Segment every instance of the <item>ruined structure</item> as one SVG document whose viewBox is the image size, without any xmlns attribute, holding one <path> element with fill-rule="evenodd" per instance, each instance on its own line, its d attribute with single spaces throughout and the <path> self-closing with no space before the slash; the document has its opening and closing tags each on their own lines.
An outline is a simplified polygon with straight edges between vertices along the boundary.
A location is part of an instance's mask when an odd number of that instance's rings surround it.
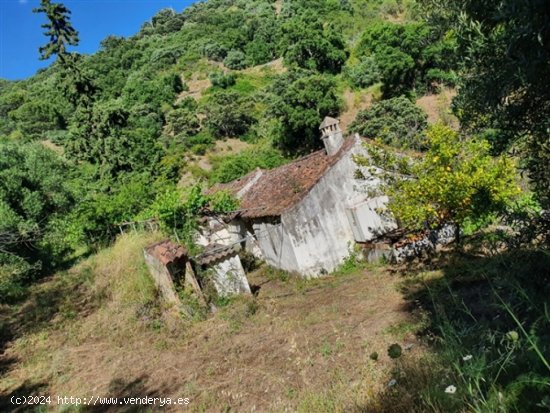
<svg viewBox="0 0 550 413">
<path fill-rule="evenodd" d="M 175 282 L 184 277 L 186 264 L 188 259 L 187 252 L 185 248 L 174 243 L 166 239 L 149 246 L 144 249 L 144 258 L 156 285 L 163 297 L 165 301 L 172 304 L 179 305 L 180 301 L 175 292 Z"/>
<path fill-rule="evenodd" d="M 229 246 L 214 243 L 208 245 L 203 252 L 197 258 L 197 262 L 210 271 L 210 277 L 219 296 L 227 296 L 244 293 L 251 294 L 251 290 L 245 273 L 238 254 L 240 248 L 236 244 Z"/>
<path fill-rule="evenodd" d="M 320 128 L 325 148 L 270 171 L 258 169 L 239 179 L 227 184 L 218 185 L 211 190 L 227 190 L 239 199 L 242 210 L 232 216 L 227 224 L 216 230 L 210 222 L 209 237 L 225 245 L 238 244 L 272 266 L 310 277 L 333 271 L 349 254 L 355 242 L 365 243 L 396 227 L 396 223 L 381 212 L 388 200 L 386 196 L 369 196 L 370 190 L 379 186 L 379 181 L 363 167 L 360 174 L 355 173 L 360 168 L 353 160 L 354 155 L 366 155 L 363 140 L 357 135 L 344 139 L 337 119 L 326 117 Z"/>
<path fill-rule="evenodd" d="M 176 285 L 186 288 L 191 288 L 201 303 L 206 304 L 203 294 L 204 283 L 211 281 L 220 297 L 243 293 L 252 293 L 238 254 L 239 249 L 238 245 L 228 246 L 212 243 L 207 245 L 202 253 L 194 257 L 189 257 L 185 248 L 169 240 L 165 239 L 144 249 L 144 256 L 147 265 L 158 289 L 166 302 L 176 305 L 181 306 L 181 302 L 176 293 Z M 191 261 L 196 265 L 200 265 L 210 280 L 203 279 L 197 280 Z"/>
</svg>

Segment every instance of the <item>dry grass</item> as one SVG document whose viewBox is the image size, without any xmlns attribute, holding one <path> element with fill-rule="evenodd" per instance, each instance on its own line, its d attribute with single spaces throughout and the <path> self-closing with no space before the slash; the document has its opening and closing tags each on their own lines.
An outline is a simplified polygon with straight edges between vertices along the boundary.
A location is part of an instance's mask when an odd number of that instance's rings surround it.
<svg viewBox="0 0 550 413">
<path fill-rule="evenodd" d="M 458 121 L 452 113 L 450 108 L 451 106 L 452 100 L 456 95 L 456 90 L 454 89 L 444 88 L 440 93 L 436 94 L 425 95 L 417 100 L 416 104 L 426 112 L 428 116 L 428 123 L 433 124 L 440 122 L 454 128 L 458 128 Z"/>
<path fill-rule="evenodd" d="M 192 323 L 174 320 L 169 309 L 160 307 L 151 281 L 147 275 L 141 253 L 142 247 L 160 236 L 143 236 L 123 236 L 114 246 L 85 261 L 66 274 L 59 274 L 37 287 L 26 304 L 3 315 L 16 323 L 33 313 L 31 309 L 43 295 L 52 295 L 58 298 L 45 310 L 46 316 L 30 316 L 37 321 L 12 325 L 13 335 L 1 357 L 0 384 L 0 408 L 8 396 L 33 389 L 35 393 L 69 395 L 190 397 L 191 403 L 186 410 L 197 412 L 244 411 L 275 411 L 324 412 L 349 411 L 368 404 L 387 380 L 390 361 L 386 354 L 387 346 L 397 340 L 391 326 L 401 326 L 409 320 L 405 301 L 395 287 L 396 278 L 379 267 L 353 274 L 310 281 L 275 276 L 263 270 L 250 276 L 251 283 L 260 288 L 256 298 L 239 297 L 204 321 Z M 415 341 L 414 334 L 400 334 L 401 343 Z M 376 363 L 368 357 L 374 350 L 381 355 Z"/>
<path fill-rule="evenodd" d="M 349 126 L 356 117 L 359 111 L 367 109 L 371 106 L 373 101 L 371 93 L 362 90 L 360 91 L 354 91 L 348 88 L 346 88 L 343 93 L 343 98 L 345 105 L 345 110 L 341 114 L 339 118 L 340 120 L 340 126 L 343 131 L 347 132 Z"/>
</svg>

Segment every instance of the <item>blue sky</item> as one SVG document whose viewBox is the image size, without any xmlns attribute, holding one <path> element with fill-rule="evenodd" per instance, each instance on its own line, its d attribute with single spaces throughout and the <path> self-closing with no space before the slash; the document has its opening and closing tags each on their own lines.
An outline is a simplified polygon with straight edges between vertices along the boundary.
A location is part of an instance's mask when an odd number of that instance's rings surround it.
<svg viewBox="0 0 550 413">
<path fill-rule="evenodd" d="M 75 28 L 79 31 L 80 43 L 76 50 L 82 53 L 93 53 L 98 49 L 100 41 L 111 34 L 122 36 L 128 36 L 136 33 L 144 22 L 149 20 L 157 11 L 163 8 L 170 7 L 179 12 L 196 0 L 53 0 L 53 2 L 62 2 L 72 11 L 71 20 Z M 41 26 L 45 21 L 45 15 L 32 13 L 32 9 L 39 6 L 39 0 L 0 0 L 0 78 L 13 80 L 26 78 L 32 75 L 40 68 L 48 66 L 50 62 L 39 60 L 38 48 L 47 42 Z"/>
</svg>

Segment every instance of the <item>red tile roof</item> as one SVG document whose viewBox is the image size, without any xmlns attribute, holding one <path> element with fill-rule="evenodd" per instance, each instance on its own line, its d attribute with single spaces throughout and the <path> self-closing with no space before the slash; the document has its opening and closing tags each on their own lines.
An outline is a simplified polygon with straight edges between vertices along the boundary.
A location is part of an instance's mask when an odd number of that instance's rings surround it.
<svg viewBox="0 0 550 413">
<path fill-rule="evenodd" d="M 352 148 L 355 140 L 354 138 L 347 138 L 339 152 L 329 157 L 324 149 L 298 159 L 290 163 L 271 170 L 256 169 L 240 179 L 224 184 L 219 184 L 213 187 L 210 191 L 225 190 L 240 199 L 241 216 L 251 218 L 280 216 L 286 209 L 298 203 L 322 177 L 330 167 L 336 163 L 340 158 Z"/>
<path fill-rule="evenodd" d="M 230 245 L 228 246 L 220 244 L 214 243 L 206 246 L 203 252 L 194 258 L 202 265 L 210 265 L 215 263 L 226 259 L 229 257 L 237 254 L 239 249 L 239 245 Z"/>
<path fill-rule="evenodd" d="M 154 257 L 160 261 L 165 265 L 169 264 L 187 257 L 187 251 L 184 247 L 177 244 L 168 239 L 165 239 L 149 246 L 145 248 L 146 253 Z"/>
</svg>

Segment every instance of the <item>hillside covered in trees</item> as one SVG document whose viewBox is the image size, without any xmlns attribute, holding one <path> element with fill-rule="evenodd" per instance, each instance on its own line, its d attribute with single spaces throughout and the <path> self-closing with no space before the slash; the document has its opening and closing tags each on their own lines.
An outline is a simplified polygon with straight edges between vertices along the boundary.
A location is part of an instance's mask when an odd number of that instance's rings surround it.
<svg viewBox="0 0 550 413">
<path fill-rule="evenodd" d="M 110 36 L 102 41 L 100 51 L 88 57 L 66 51 L 78 42 L 77 28 L 71 28 L 69 10 L 54 10 L 48 1 L 42 11 L 45 19 L 58 17 L 75 32 L 57 34 L 63 47 L 50 43 L 40 50 L 43 57 L 57 56 L 56 62 L 26 81 L 2 82 L 0 93 L 0 131 L 2 142 L 2 233 L 8 234 L 1 259 L 23 273 L 57 265 L 78 248 L 95 247 L 111 240 L 117 232 L 117 222 L 181 216 L 168 225 L 182 231 L 185 212 L 178 209 L 178 181 L 186 175 L 186 184 L 230 181 L 257 167 L 271 168 L 322 146 L 317 127 L 325 115 L 337 116 L 345 110 L 344 91 L 372 94 L 376 100 L 384 99 L 393 114 L 379 115 L 379 132 L 405 109 L 409 123 L 419 123 L 418 134 L 425 125 L 424 115 L 409 100 L 455 82 L 456 38 L 420 20 L 415 8 L 399 2 L 341 1 L 212 1 L 196 3 L 179 14 L 171 9 L 162 10 L 130 38 Z M 194 159 L 211 153 L 217 142 L 231 137 L 240 140 L 247 149 L 228 156 L 214 156 L 205 169 Z M 407 127 L 406 123 L 393 133 L 392 144 L 412 147 L 415 136 L 399 134 Z M 361 130 L 364 119 L 359 117 L 354 128 L 369 135 L 377 130 Z"/>
<path fill-rule="evenodd" d="M 15 305 L 29 295 L 29 289 L 39 280 L 113 244 L 121 223 L 157 219 L 163 232 L 180 240 L 194 251 L 192 236 L 200 209 L 224 212 L 238 209 L 238 201 L 223 192 L 206 196 L 204 188 L 236 179 L 259 167 L 270 170 L 323 147 L 318 128 L 324 116 L 340 117 L 348 133 L 358 133 L 376 143 L 371 155 L 383 169 L 413 178 L 387 182 L 392 211 L 411 232 L 453 221 L 469 236 L 499 225 L 515 231 L 513 239 L 492 240 L 495 254 L 507 246 L 530 249 L 525 259 L 531 260 L 534 282 L 520 285 L 506 272 L 501 286 L 491 286 L 492 305 L 504 308 L 499 314 L 512 316 L 496 334 L 482 338 L 486 344 L 500 340 L 507 350 L 486 353 L 495 382 L 482 384 L 480 371 L 469 372 L 473 389 L 461 402 L 433 401 L 443 411 L 523 411 L 516 406 L 534 395 L 528 411 L 542 411 L 549 406 L 548 344 L 550 319 L 541 294 L 548 291 L 548 263 L 550 180 L 550 11 L 545 1 L 315 0 L 209 0 L 196 3 L 182 11 L 162 9 L 130 37 L 106 36 L 96 54 L 82 55 L 68 50 L 79 43 L 78 27 L 72 27 L 70 11 L 60 3 L 44 0 L 36 11 L 44 18 L 44 46 L 37 52 L 44 59 L 54 56 L 56 61 L 25 81 L 0 80 L 0 305 Z M 505 326 L 526 333 L 522 343 L 506 335 Z M 484 279 L 496 269 L 484 260 L 479 277 Z M 410 165 L 392 155 L 396 150 L 411 155 Z M 518 313 L 532 326 L 532 330 L 514 324 Z M 501 388 L 509 390 L 510 403 L 498 400 Z M 462 312 L 453 307 L 459 324 L 466 323 Z M 497 265 L 516 262 L 512 253 Z M 525 300 L 513 301 L 516 286 Z M 405 399 L 386 394 L 388 400 L 403 403 Z M 462 262 L 456 268 L 476 272 Z M 449 333 L 446 343 L 461 339 Z M 449 330 L 452 322 L 438 320 Z M 521 377 L 518 366 L 529 370 Z M 514 357 L 518 364 L 506 370 Z"/>
</svg>

